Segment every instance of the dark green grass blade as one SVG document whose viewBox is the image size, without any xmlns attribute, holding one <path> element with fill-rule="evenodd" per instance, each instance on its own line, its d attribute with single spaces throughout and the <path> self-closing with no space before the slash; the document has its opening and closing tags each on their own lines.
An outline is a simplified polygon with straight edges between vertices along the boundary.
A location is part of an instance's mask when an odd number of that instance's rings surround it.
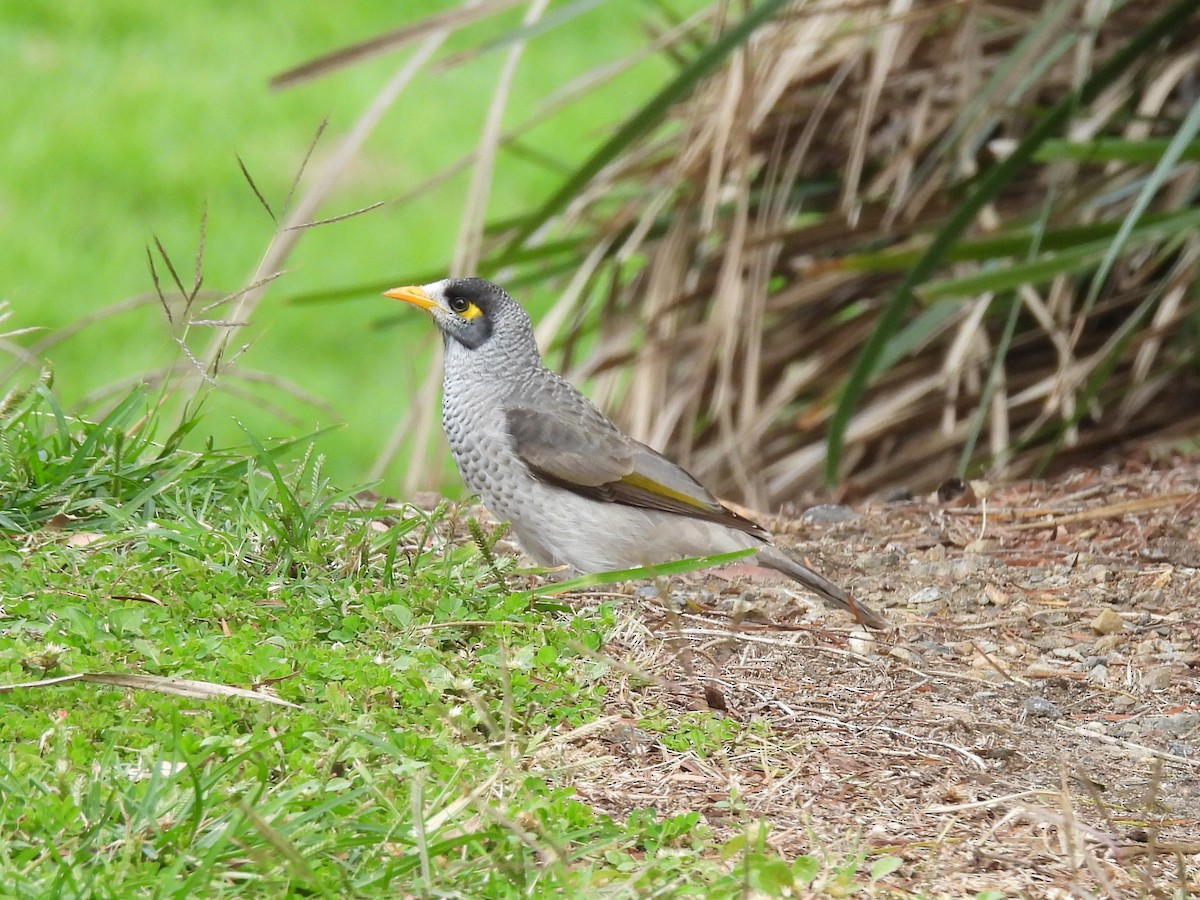
<svg viewBox="0 0 1200 900">
<path fill-rule="evenodd" d="M 1121 228 L 1121 221 L 1102 221 L 1051 229 L 1020 227 L 956 243 L 943 257 L 946 262 L 976 261 L 981 262 L 1001 258 L 1019 258 L 1027 263 L 1038 254 L 1072 250 L 1085 244 L 1098 243 L 1106 247 Z M 838 267 L 861 272 L 892 272 L 906 269 L 918 262 L 927 248 L 905 248 L 850 254 L 837 261 Z M 1195 227 L 1200 213 L 1190 207 L 1173 211 L 1143 215 L 1131 233 L 1150 240 L 1178 231 Z M 941 286 L 957 279 L 929 283 L 920 290 L 921 296 L 929 298 L 941 295 L 955 295 L 955 290 L 941 290 Z"/>
</svg>

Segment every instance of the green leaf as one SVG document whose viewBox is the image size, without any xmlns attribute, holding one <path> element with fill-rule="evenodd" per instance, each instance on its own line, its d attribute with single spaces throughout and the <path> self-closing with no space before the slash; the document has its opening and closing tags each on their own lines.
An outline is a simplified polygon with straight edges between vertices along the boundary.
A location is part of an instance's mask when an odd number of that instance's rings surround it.
<svg viewBox="0 0 1200 900">
<path fill-rule="evenodd" d="M 870 865 L 869 874 L 872 881 L 877 881 L 883 878 L 899 869 L 903 862 L 901 858 L 889 855 L 877 859 Z"/>
<path fill-rule="evenodd" d="M 792 871 L 795 881 L 807 885 L 816 880 L 821 870 L 820 861 L 811 855 L 805 855 L 793 860 Z"/>
<path fill-rule="evenodd" d="M 775 856 L 769 856 L 757 852 L 748 854 L 745 864 L 748 885 L 765 896 L 782 896 L 783 892 L 793 886 L 795 880 L 791 869 L 786 862 Z"/>
</svg>

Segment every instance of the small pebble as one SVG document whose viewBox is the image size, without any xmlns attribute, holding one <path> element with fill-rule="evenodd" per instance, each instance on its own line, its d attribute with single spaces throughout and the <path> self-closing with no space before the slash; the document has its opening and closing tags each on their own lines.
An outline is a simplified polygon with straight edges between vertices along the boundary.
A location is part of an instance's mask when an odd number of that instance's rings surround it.
<svg viewBox="0 0 1200 900">
<path fill-rule="evenodd" d="M 1054 666 L 1044 662 L 1035 662 L 1028 667 L 1026 671 L 1027 676 L 1031 678 L 1041 678 L 1043 679 L 1060 677 L 1071 670 L 1065 667 L 1059 666 Z"/>
<path fill-rule="evenodd" d="M 1200 712 L 1187 711 L 1169 715 L 1155 716 L 1150 716 L 1143 720 L 1143 729 L 1148 730 L 1159 730 L 1169 733 L 1184 733 L 1200 725 Z"/>
<path fill-rule="evenodd" d="M 1159 666 L 1150 669 L 1143 674 L 1142 682 L 1145 687 L 1152 691 L 1160 691 L 1165 690 L 1170 687 L 1174 673 L 1174 668 L 1171 666 Z"/>
<path fill-rule="evenodd" d="M 1023 706 L 1024 714 L 1029 717 L 1042 718 L 1057 718 L 1061 717 L 1062 713 L 1054 703 L 1044 698 L 1035 696 L 1027 697 Z"/>
<path fill-rule="evenodd" d="M 1107 667 L 1103 665 L 1096 665 L 1087 672 L 1084 680 L 1094 684 L 1103 684 L 1107 682 L 1109 673 Z"/>
<path fill-rule="evenodd" d="M 660 593 L 658 587 L 652 584 L 646 584 L 638 587 L 635 591 L 635 595 L 644 598 L 657 598 Z"/>
<path fill-rule="evenodd" d="M 800 517 L 801 521 L 810 524 L 835 524 L 853 521 L 859 517 L 859 513 L 847 506 L 836 504 L 821 504 L 808 508 Z"/>
<path fill-rule="evenodd" d="M 1135 654 L 1140 657 L 1156 656 L 1159 652 L 1159 640 L 1154 638 L 1147 638 L 1137 642 L 1135 649 Z"/>
<path fill-rule="evenodd" d="M 928 586 L 919 590 L 907 598 L 908 605 L 918 605 L 928 603 L 935 602 L 941 599 L 941 592 L 939 588 L 935 586 Z"/>
<path fill-rule="evenodd" d="M 1132 604 L 1135 608 L 1140 609 L 1144 607 L 1157 607 L 1162 603 L 1163 597 L 1163 589 L 1155 588 L 1140 591 L 1135 594 L 1132 599 Z M 1143 615 L 1146 620 L 1144 624 L 1148 624 L 1150 617 L 1149 612 L 1144 612 Z"/>
<path fill-rule="evenodd" d="M 861 655 L 871 655 L 875 653 L 877 648 L 877 642 L 872 636 L 862 632 L 855 632 L 848 638 L 848 646 L 851 652 Z"/>
<path fill-rule="evenodd" d="M 993 585 L 987 585 L 984 589 L 984 598 L 983 602 L 1002 608 L 1009 605 L 1010 599 L 1006 593 Z"/>
<path fill-rule="evenodd" d="M 950 562 L 948 574 L 957 581 L 963 581 L 983 568 L 988 563 L 987 559 L 977 554 L 969 554 Z"/>
<path fill-rule="evenodd" d="M 1090 626 L 1093 631 L 1099 635 L 1107 635 L 1119 632 L 1124 628 L 1124 623 L 1120 615 L 1115 611 L 1111 609 L 1105 609 L 1091 621 Z"/>
</svg>

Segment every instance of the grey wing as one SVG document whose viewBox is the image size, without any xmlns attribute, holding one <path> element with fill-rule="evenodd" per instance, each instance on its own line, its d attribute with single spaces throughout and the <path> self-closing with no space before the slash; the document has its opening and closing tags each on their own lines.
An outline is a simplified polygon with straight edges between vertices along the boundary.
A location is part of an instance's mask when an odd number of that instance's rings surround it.
<svg viewBox="0 0 1200 900">
<path fill-rule="evenodd" d="M 769 536 L 760 526 L 728 509 L 683 469 L 649 447 L 625 435 L 597 411 L 588 407 L 561 413 L 525 406 L 514 406 L 506 409 L 507 426 L 519 457 L 536 477 L 596 500 L 662 511 L 720 523 L 765 539 Z"/>
</svg>

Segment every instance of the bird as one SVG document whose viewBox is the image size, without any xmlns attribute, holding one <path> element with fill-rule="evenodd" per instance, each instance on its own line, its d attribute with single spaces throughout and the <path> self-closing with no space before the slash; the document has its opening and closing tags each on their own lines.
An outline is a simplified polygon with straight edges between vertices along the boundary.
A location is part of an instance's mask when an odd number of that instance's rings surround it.
<svg viewBox="0 0 1200 900">
<path fill-rule="evenodd" d="M 725 506 L 687 471 L 647 445 L 627 435 L 574 386 L 543 364 L 528 312 L 499 285 L 477 277 L 456 277 L 384 291 L 383 296 L 412 304 L 428 313 L 442 334 L 444 347 L 442 424 L 455 464 L 466 486 L 498 520 L 507 521 L 521 547 L 542 566 L 566 568 L 581 574 L 612 571 L 755 548 L 754 561 L 788 576 L 832 606 L 846 611 L 867 627 L 885 628 L 886 619 L 775 546 L 770 533 L 756 522 Z"/>
</svg>

